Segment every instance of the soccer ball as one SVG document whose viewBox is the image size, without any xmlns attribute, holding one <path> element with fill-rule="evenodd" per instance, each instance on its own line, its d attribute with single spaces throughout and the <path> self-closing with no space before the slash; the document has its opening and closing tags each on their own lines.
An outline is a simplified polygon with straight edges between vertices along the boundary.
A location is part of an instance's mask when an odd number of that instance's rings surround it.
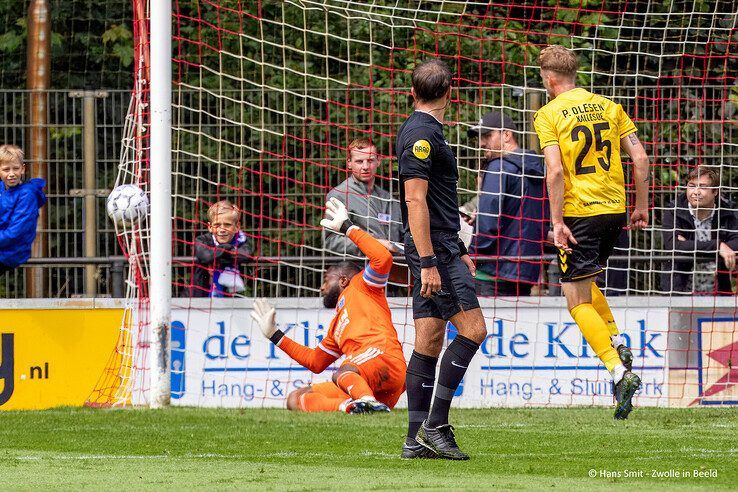
<svg viewBox="0 0 738 492">
<path fill-rule="evenodd" d="M 106 205 L 107 213 L 116 225 L 121 225 L 128 224 L 146 215 L 149 204 L 148 199 L 144 191 L 139 187 L 132 184 L 124 184 L 113 189 L 107 199 Z"/>
</svg>

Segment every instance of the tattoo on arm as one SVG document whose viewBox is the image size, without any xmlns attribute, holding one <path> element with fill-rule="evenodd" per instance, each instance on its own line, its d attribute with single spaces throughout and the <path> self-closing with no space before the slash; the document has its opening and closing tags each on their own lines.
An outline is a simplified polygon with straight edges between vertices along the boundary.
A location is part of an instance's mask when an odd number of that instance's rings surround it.
<svg viewBox="0 0 738 492">
<path fill-rule="evenodd" d="M 631 143 L 631 144 L 636 145 L 640 142 L 639 141 L 637 135 L 634 133 L 632 133 L 628 136 Z"/>
<path fill-rule="evenodd" d="M 647 174 L 647 175 L 644 180 L 644 183 L 650 183 L 651 175 L 650 170 Z"/>
</svg>

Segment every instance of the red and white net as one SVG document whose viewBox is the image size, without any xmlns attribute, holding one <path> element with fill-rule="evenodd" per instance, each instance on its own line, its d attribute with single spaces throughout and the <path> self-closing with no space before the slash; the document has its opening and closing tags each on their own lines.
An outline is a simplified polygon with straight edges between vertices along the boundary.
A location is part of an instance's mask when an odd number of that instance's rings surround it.
<svg viewBox="0 0 738 492">
<path fill-rule="evenodd" d="M 574 48 L 580 59 L 579 85 L 619 102 L 633 119 L 653 165 L 650 200 L 652 225 L 644 232 L 624 234 L 602 279 L 620 329 L 628 336 L 646 386 L 638 404 L 666 406 L 736 402 L 738 378 L 730 363 L 738 353 L 736 294 L 718 297 L 718 274 L 734 290 L 735 276 L 721 262 L 717 247 L 701 253 L 665 248 L 662 216 L 686 190 L 686 174 L 698 165 L 713 165 L 722 172 L 722 208 L 738 213 L 732 201 L 738 197 L 738 142 L 737 15 L 731 2 L 717 2 L 709 10 L 694 2 L 629 1 L 472 2 L 426 1 L 420 2 L 315 0 L 242 2 L 230 1 L 175 2 L 173 21 L 173 292 L 173 401 L 199 405 L 281 406 L 285 391 L 315 379 L 266 344 L 248 316 L 251 297 L 277 298 L 280 323 L 298 340 L 314 345 L 327 327 L 332 313 L 320 309 L 319 290 L 323 270 L 337 258 L 324 248 L 319 222 L 327 192 L 347 178 L 346 147 L 353 138 L 369 137 L 383 158 L 376 183 L 397 197 L 396 131 L 411 111 L 410 74 L 417 63 L 431 56 L 446 60 L 454 73 L 453 101 L 447 111 L 446 136 L 460 161 L 459 205 L 474 198 L 485 167 L 478 145 L 465 134 L 487 111 L 502 110 L 515 120 L 521 147 L 538 149 L 531 116 L 547 99 L 536 68 L 537 53 L 548 43 Z M 540 267 L 540 277 L 530 296 L 481 299 L 490 334 L 463 391 L 468 405 L 540 405 L 601 404 L 609 402 L 609 376 L 584 343 L 560 297 L 557 275 L 548 268 L 555 253 L 540 239 L 542 256 L 521 260 Z M 203 267 L 192 260 L 195 236 L 206 231 L 208 206 L 226 198 L 242 209 L 241 225 L 251 242 L 253 256 L 242 270 L 246 290 L 223 299 L 190 297 L 193 273 Z M 130 292 L 135 313 L 123 327 L 120 346 L 95 402 L 129 402 L 146 391 L 130 373 L 145 371 L 146 331 L 146 227 L 121 235 L 137 263 Z M 119 182 L 147 183 L 147 32 L 142 0 L 133 2 L 136 14 L 137 79 Z M 399 339 L 409 353 L 413 336 L 407 272 L 397 267 L 389 293 Z M 700 279 L 685 296 L 663 280 L 677 273 Z M 623 155 L 627 183 L 631 181 L 631 162 Z"/>
</svg>

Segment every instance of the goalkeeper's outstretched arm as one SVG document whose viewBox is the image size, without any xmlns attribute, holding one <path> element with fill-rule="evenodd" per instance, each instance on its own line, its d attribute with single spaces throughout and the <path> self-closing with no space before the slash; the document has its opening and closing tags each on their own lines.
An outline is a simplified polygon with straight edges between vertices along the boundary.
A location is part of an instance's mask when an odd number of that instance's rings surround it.
<svg viewBox="0 0 738 492">
<path fill-rule="evenodd" d="M 295 361 L 312 372 L 317 374 L 322 372 L 341 355 L 332 347 L 327 347 L 322 341 L 316 349 L 304 346 L 292 340 L 276 327 L 275 319 L 276 309 L 265 299 L 256 299 L 250 316 L 256 321 L 265 337 L 281 349 Z"/>
<path fill-rule="evenodd" d="M 315 349 L 304 346 L 294 341 L 285 335 L 281 330 L 277 330 L 274 336 L 270 338 L 274 343 L 295 361 L 307 369 L 316 374 L 322 373 L 328 366 L 336 360 L 340 355 L 326 348 L 321 343 Z M 275 343 L 274 340 L 278 335 L 278 339 Z"/>
<path fill-rule="evenodd" d="M 393 262 L 392 255 L 383 244 L 367 232 L 352 224 L 348 217 L 348 213 L 344 204 L 334 197 L 326 203 L 326 218 L 320 221 L 322 226 L 332 231 L 345 233 L 359 248 L 369 260 L 369 265 L 365 268 L 363 277 L 367 284 L 373 287 L 382 288 L 386 285 Z"/>
<path fill-rule="evenodd" d="M 359 247 L 369 260 L 369 265 L 364 269 L 363 278 L 368 285 L 373 287 L 382 288 L 386 286 L 393 263 L 393 256 L 381 243 L 368 233 L 353 225 L 347 232 L 348 237 Z"/>
</svg>

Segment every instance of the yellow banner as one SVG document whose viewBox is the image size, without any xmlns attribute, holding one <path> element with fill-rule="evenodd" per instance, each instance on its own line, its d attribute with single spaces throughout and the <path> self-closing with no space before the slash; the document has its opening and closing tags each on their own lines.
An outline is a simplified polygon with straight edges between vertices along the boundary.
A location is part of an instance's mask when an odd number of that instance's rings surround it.
<svg viewBox="0 0 738 492">
<path fill-rule="evenodd" d="M 103 372 L 106 363 L 114 349 L 120 328 L 123 313 L 123 309 L 92 309 L 24 310 L 20 309 L 0 311 L 0 410 L 23 409 L 41 409 L 59 406 L 82 406 Z"/>
</svg>

